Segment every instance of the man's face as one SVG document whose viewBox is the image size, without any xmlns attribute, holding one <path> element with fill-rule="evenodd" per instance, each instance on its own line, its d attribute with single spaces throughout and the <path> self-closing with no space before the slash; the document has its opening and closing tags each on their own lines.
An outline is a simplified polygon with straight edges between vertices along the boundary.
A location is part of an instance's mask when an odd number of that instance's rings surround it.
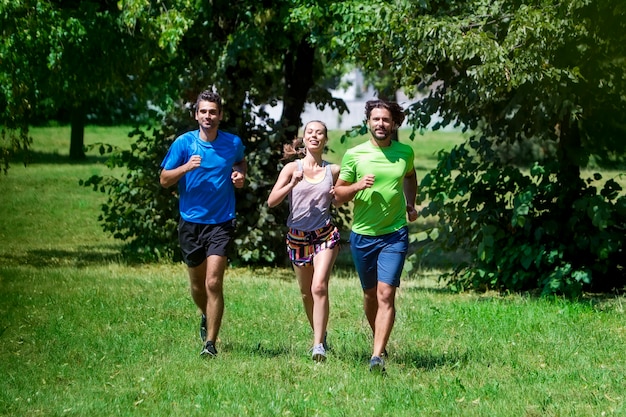
<svg viewBox="0 0 626 417">
<path fill-rule="evenodd" d="M 378 141 L 383 141 L 390 138 L 395 128 L 395 124 L 393 121 L 391 113 L 389 110 L 382 108 L 375 108 L 371 111 L 368 123 L 369 129 L 372 137 Z"/>
<path fill-rule="evenodd" d="M 206 129 L 217 128 L 219 124 L 222 119 L 222 114 L 219 110 L 217 103 L 206 101 L 200 101 L 196 110 L 195 117 L 201 127 Z"/>
</svg>

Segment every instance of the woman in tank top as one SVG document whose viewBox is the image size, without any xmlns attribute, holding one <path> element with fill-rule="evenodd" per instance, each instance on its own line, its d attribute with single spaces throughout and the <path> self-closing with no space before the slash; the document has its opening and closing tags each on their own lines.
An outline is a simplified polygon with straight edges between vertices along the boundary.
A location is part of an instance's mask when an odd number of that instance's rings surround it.
<svg viewBox="0 0 626 417">
<path fill-rule="evenodd" d="M 296 139 L 292 145 L 285 145 L 284 160 L 297 156 L 296 160 L 286 164 L 282 169 L 267 201 L 269 207 L 275 207 L 288 197 L 290 209 L 287 224 L 289 230 L 286 237 L 287 252 L 292 263 L 300 288 L 306 314 L 314 333 L 314 341 L 312 351 L 312 359 L 318 362 L 326 360 L 326 331 L 329 313 L 328 285 L 331 271 L 339 250 L 339 233 L 332 221 L 330 209 L 331 204 L 336 204 L 334 197 L 334 186 L 339 174 L 340 166 L 323 160 L 323 153 L 328 140 L 326 125 L 320 121 L 310 121 L 305 125 L 302 139 Z"/>
</svg>

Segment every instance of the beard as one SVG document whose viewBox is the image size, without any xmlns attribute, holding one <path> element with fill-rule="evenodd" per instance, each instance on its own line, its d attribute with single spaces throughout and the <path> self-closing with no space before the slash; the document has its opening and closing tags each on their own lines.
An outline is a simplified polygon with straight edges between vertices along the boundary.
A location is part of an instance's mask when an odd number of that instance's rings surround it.
<svg viewBox="0 0 626 417">
<path fill-rule="evenodd" d="M 391 137 L 392 133 L 393 133 L 391 129 L 380 128 L 378 129 L 370 128 L 369 130 L 371 135 L 375 140 L 380 141 L 384 141 Z"/>
</svg>

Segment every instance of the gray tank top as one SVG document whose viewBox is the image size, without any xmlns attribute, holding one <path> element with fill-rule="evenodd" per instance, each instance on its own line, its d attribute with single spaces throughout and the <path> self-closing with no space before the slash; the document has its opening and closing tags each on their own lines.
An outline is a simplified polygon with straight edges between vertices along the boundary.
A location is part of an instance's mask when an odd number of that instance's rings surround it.
<svg viewBox="0 0 626 417">
<path fill-rule="evenodd" d="M 329 193 L 333 185 L 333 177 L 330 164 L 324 161 L 324 165 L 326 168 L 324 178 L 317 183 L 313 183 L 305 177 L 291 190 L 289 197 L 289 202 L 290 212 L 287 221 L 287 226 L 302 231 L 311 231 L 319 229 L 330 223 L 331 218 L 330 207 L 333 196 Z M 302 161 L 297 159 L 298 170 L 302 170 Z"/>
</svg>

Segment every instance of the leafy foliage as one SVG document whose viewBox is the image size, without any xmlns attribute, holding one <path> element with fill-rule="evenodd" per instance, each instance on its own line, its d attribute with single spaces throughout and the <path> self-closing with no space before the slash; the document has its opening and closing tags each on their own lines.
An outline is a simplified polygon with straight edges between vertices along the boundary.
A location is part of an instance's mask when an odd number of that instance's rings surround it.
<svg viewBox="0 0 626 417">
<path fill-rule="evenodd" d="M 544 293 L 579 294 L 583 288 L 608 289 L 626 285 L 623 260 L 624 236 L 624 198 L 618 184 L 612 180 L 596 185 L 600 175 L 594 174 L 594 181 L 582 179 L 580 173 L 593 156 L 599 162 L 620 160 L 626 147 L 625 128 L 620 119 L 626 109 L 625 44 L 625 5 L 610 1 L 597 2 L 577 1 L 488 2 L 472 1 L 413 6 L 403 2 L 403 12 L 396 14 L 395 27 L 412 20 L 404 32 L 391 31 L 387 43 L 394 52 L 390 60 L 401 85 L 425 87 L 430 93 L 410 108 L 409 119 L 416 129 L 423 129 L 437 113 L 441 119 L 434 127 L 453 125 L 475 132 L 467 144 L 443 155 L 440 165 L 421 182 L 423 197 L 431 199 L 430 207 L 422 214 L 439 216 L 439 237 L 433 242 L 444 248 L 466 248 L 471 255 L 472 261 L 459 267 L 452 283 L 459 288 L 494 288 L 514 291 L 538 287 Z M 525 160 L 534 167 L 529 174 L 502 153 L 503 147 L 536 143 L 545 151 Z"/>
<path fill-rule="evenodd" d="M 311 22 L 291 20 L 288 1 L 270 7 L 259 2 L 239 1 L 224 8 L 181 4 L 177 12 L 189 17 L 188 29 L 181 32 L 169 44 L 185 67 L 178 78 L 183 102 L 194 102 L 199 90 L 213 86 L 223 97 L 225 117 L 220 127 L 237 134 L 244 140 L 248 165 L 247 183 L 243 190 L 236 190 L 238 227 L 234 250 L 231 257 L 232 262 L 276 264 L 285 260 L 284 235 L 287 206 L 283 205 L 269 211 L 266 200 L 280 169 L 283 143 L 290 142 L 297 133 L 304 104 L 309 99 L 321 107 L 328 106 L 345 110 L 345 103 L 330 96 L 326 88 L 315 85 L 315 80 L 322 84 L 326 71 L 309 40 Z M 176 109 L 150 137 L 140 131 L 136 132 L 139 136 L 131 151 L 117 151 L 112 156 L 111 164 L 115 167 L 126 167 L 128 173 L 125 178 L 93 177 L 84 183 L 109 194 L 109 200 L 103 207 L 102 221 L 105 230 L 126 241 L 128 252 L 150 258 L 178 257 L 178 243 L 175 232 L 178 216 L 177 192 L 161 190 L 158 179 L 160 163 L 177 133 L 197 127 L 197 123 L 186 116 L 178 116 L 189 112 L 184 103 L 177 103 Z M 127 21 L 143 22 L 155 35 L 166 36 L 157 22 L 162 22 L 162 14 L 144 10 L 141 2 L 128 1 Z M 273 103 L 283 99 L 284 107 L 280 120 L 272 120 L 260 104 Z"/>
<path fill-rule="evenodd" d="M 337 30 L 319 39 L 325 52 L 337 57 L 350 57 L 369 73 L 393 78 L 388 83 L 421 98 L 409 108 L 407 120 L 414 128 L 413 136 L 422 129 L 453 126 L 473 133 L 467 144 L 443 155 L 439 166 L 421 182 L 422 199 L 431 203 L 422 215 L 433 216 L 439 223 L 433 230 L 414 236 L 447 251 L 467 250 L 471 261 L 459 266 L 451 281 L 458 289 L 491 288 L 514 291 L 539 287 L 545 293 L 577 294 L 584 288 L 608 289 L 626 284 L 623 260 L 623 202 L 617 182 L 610 180 L 604 185 L 581 179 L 581 169 L 591 162 L 619 166 L 626 149 L 626 127 L 621 119 L 626 110 L 626 7 L 622 2 L 581 0 L 562 2 L 550 0 L 522 1 L 394 1 L 370 2 L 348 1 L 328 7 L 328 15 Z M 535 166 L 530 176 L 523 166 Z"/>
<path fill-rule="evenodd" d="M 538 287 L 545 293 L 577 294 L 584 288 L 604 289 L 624 286 L 624 196 L 615 180 L 602 181 L 599 174 L 583 180 L 580 170 L 590 164 L 622 166 L 626 144 L 623 116 L 626 112 L 626 5 L 617 1 L 498 0 L 442 1 L 376 0 L 255 2 L 240 0 L 193 4 L 184 0 L 174 1 L 168 10 L 140 0 L 122 0 L 119 24 L 146 41 L 141 57 L 155 57 L 144 62 L 160 81 L 164 92 L 162 102 L 193 101 L 197 92 L 213 84 L 225 99 L 226 128 L 239 134 L 247 145 L 250 167 L 248 188 L 238 194 L 241 225 L 237 258 L 247 262 L 276 262 L 282 249 L 283 212 L 268 212 L 263 203 L 280 167 L 278 160 L 282 143 L 295 136 L 305 100 L 344 110 L 343 104 L 329 96 L 324 82 L 350 65 L 363 68 L 382 90 L 384 86 L 402 87 L 408 95 L 427 94 L 408 109 L 407 119 L 417 132 L 434 124 L 435 129 L 451 125 L 473 133 L 468 143 L 442 156 L 441 163 L 421 182 L 422 198 L 430 202 L 423 215 L 434 215 L 440 224 L 426 235 L 444 249 L 466 248 L 472 260 L 458 268 L 450 282 L 458 288 L 495 288 L 514 291 Z M 136 213 L 157 216 L 175 206 L 172 193 L 160 201 L 162 212 L 138 209 L 157 192 L 156 167 L 182 119 L 173 118 L 150 138 L 141 137 L 136 153 L 119 156 L 130 171 L 128 179 L 110 183 L 101 178 L 90 183 L 112 193 L 104 220 L 112 232 L 121 230 L 121 238 L 145 240 L 147 247 L 160 242 L 157 228 L 171 228 L 162 217 L 141 229 L 142 216 L 132 217 L 136 230 L 131 233 L 122 217 Z M 280 120 L 270 120 L 257 105 L 278 100 L 286 104 Z M 67 23 L 68 33 L 79 34 L 84 27 Z M 145 249 L 152 254 L 171 253 L 166 250 Z"/>
<path fill-rule="evenodd" d="M 438 167 L 423 179 L 422 186 L 431 201 L 421 214 L 438 216 L 436 243 L 447 252 L 464 247 L 473 256 L 470 264 L 462 264 L 449 276 L 452 287 L 458 290 L 490 288 L 505 291 L 518 291 L 538 289 L 544 294 L 559 293 L 576 296 L 586 287 L 604 291 L 624 285 L 623 262 L 624 237 L 626 221 L 626 197 L 620 195 L 621 187 L 611 178 L 602 185 L 599 173 L 588 179 L 571 207 L 563 206 L 561 195 L 563 187 L 557 182 L 559 165 L 550 160 L 534 164 L 528 174 L 510 165 L 506 165 L 490 150 L 491 142 L 474 137 L 466 144 L 447 152 L 442 152 Z"/>
<path fill-rule="evenodd" d="M 102 155 L 109 154 L 108 168 L 125 167 L 128 172 L 121 178 L 114 175 L 104 176 L 95 175 L 85 181 L 80 180 L 82 185 L 93 187 L 94 191 L 104 192 L 109 196 L 106 203 L 102 205 L 102 213 L 97 219 L 102 223 L 104 231 L 111 233 L 115 238 L 127 242 L 123 250 L 128 258 L 141 260 L 150 259 L 181 259 L 172 242 L 177 242 L 176 231 L 178 218 L 177 199 L 173 191 L 162 188 L 159 181 L 160 163 L 174 137 L 173 124 L 163 124 L 160 130 L 154 129 L 150 138 L 146 133 L 138 128 L 128 136 L 139 136 L 131 145 L 131 150 L 124 150 L 105 144 L 96 144 L 91 146 L 97 147 Z"/>
<path fill-rule="evenodd" d="M 71 121 L 73 129 L 71 138 L 70 157 L 77 159 L 83 158 L 83 128 L 86 120 L 93 122 L 126 122 L 132 117 L 138 117 L 148 100 L 154 105 L 162 106 L 166 100 L 161 100 L 171 85 L 172 74 L 176 74 L 175 67 L 170 61 L 171 56 L 152 39 L 129 25 L 124 19 L 116 1 L 55 1 L 17 0 L 0 3 L 0 122 L 13 142 L 12 147 L 0 144 L 5 149 L 28 146 L 28 126 L 54 118 L 65 122 Z M 172 13 L 171 27 L 177 27 L 177 21 Z"/>
</svg>

